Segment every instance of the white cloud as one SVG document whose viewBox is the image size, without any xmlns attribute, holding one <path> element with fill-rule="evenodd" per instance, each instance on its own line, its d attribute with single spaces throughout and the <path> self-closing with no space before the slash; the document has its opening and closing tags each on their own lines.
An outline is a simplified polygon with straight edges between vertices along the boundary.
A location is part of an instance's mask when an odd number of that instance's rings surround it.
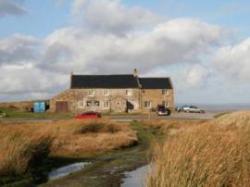
<svg viewBox="0 0 250 187">
<path fill-rule="evenodd" d="M 217 70 L 218 68 L 218 73 L 219 73 L 228 77 L 232 80 L 245 81 L 249 81 L 250 77 L 250 38 L 248 38 L 238 44 L 224 47 L 221 47 L 217 52 L 214 59 L 214 65 Z"/>
<path fill-rule="evenodd" d="M 17 15 L 22 15 L 26 13 L 26 11 L 23 6 L 20 5 L 17 1 L 13 0 L 0 0 L 0 18 L 4 16 L 12 15 L 19 16 Z"/>
<path fill-rule="evenodd" d="M 147 72 L 164 65 L 171 64 L 182 63 L 199 62 L 201 55 L 209 53 L 209 49 L 215 46 L 223 33 L 223 30 L 217 26 L 210 25 L 197 20 L 187 19 L 174 19 L 155 26 L 149 30 L 139 33 L 131 32 L 127 32 L 127 36 L 123 36 L 106 33 L 92 33 L 80 28 L 71 27 L 58 30 L 48 36 L 45 41 L 46 45 L 46 52 L 45 57 L 42 62 L 41 66 L 51 70 L 65 72 L 74 71 L 100 73 L 125 72 L 129 72 L 135 67 L 139 68 L 143 72 Z"/>
<path fill-rule="evenodd" d="M 206 85 L 206 81 L 207 81 L 209 77 L 209 73 L 210 73 L 207 68 L 202 66 L 203 65 L 195 65 L 191 67 L 188 71 L 186 77 L 186 81 L 190 87 L 198 87 L 196 86 L 200 87 Z"/>
<path fill-rule="evenodd" d="M 20 35 L 17 34 L 10 37 L 2 39 L 0 39 L 0 65 L 5 64 L 24 64 L 39 58 L 39 52 L 41 43 L 40 40 L 30 36 Z"/>
<path fill-rule="evenodd" d="M 83 23 L 82 24 L 93 32 L 105 32 L 112 33 L 120 35 L 127 34 L 127 31 L 137 29 L 141 27 L 145 28 L 160 21 L 160 17 L 145 9 L 138 7 L 127 7 L 122 4 L 120 0 L 75 0 L 73 4 L 73 13 L 76 19 Z"/>
<path fill-rule="evenodd" d="M 0 67 L 1 74 L 0 75 L 1 84 L 0 85 L 1 94 L 10 94 L 17 93 L 15 94 L 25 93 L 29 93 L 50 92 L 54 92 L 53 91 L 56 85 L 57 89 L 61 88 L 66 86 L 67 84 L 68 75 L 63 75 L 40 70 L 33 66 L 33 64 L 28 64 L 24 65 L 7 65 Z"/>
</svg>

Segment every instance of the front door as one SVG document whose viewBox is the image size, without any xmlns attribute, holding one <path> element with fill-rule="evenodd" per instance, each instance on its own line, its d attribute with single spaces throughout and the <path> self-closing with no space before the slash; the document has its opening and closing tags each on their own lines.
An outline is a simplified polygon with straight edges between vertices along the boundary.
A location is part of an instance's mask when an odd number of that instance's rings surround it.
<svg viewBox="0 0 250 187">
<path fill-rule="evenodd" d="M 56 112 L 68 112 L 69 111 L 68 108 L 68 102 L 66 101 L 57 101 L 56 104 Z"/>
</svg>

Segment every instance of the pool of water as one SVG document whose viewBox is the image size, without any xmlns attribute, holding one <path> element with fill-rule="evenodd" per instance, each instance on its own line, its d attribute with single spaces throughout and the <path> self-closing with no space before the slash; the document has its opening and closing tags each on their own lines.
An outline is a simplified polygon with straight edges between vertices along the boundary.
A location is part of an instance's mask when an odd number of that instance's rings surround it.
<svg viewBox="0 0 250 187">
<path fill-rule="evenodd" d="M 121 187 L 142 187 L 146 186 L 147 178 L 148 175 L 150 171 L 150 165 L 148 165 L 138 168 L 137 169 L 130 172 L 126 172 L 125 174 L 126 178 L 124 179 L 122 184 Z"/>
<path fill-rule="evenodd" d="M 80 163 L 76 163 L 64 166 L 56 169 L 52 171 L 48 174 L 48 178 L 49 180 L 53 180 L 61 178 L 71 174 L 75 172 L 79 171 L 83 169 L 88 165 L 91 163 L 89 162 L 78 162 Z"/>
</svg>

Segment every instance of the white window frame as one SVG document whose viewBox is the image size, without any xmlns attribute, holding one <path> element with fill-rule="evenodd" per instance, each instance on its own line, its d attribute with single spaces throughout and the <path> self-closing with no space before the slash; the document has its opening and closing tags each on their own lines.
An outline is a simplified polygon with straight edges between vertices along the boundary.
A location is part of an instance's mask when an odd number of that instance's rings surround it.
<svg viewBox="0 0 250 187">
<path fill-rule="evenodd" d="M 100 101 L 96 100 L 87 100 L 86 102 L 86 106 L 89 107 L 100 107 Z"/>
</svg>

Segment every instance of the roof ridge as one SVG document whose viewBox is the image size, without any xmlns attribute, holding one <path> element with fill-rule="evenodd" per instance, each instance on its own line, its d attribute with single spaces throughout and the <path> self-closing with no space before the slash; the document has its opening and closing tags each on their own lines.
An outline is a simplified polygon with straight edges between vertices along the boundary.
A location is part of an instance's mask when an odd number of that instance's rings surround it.
<svg viewBox="0 0 250 187">
<path fill-rule="evenodd" d="M 158 79 L 167 78 L 171 78 L 169 77 L 139 77 L 139 79 Z"/>
<path fill-rule="evenodd" d="M 132 74 L 74 74 L 71 76 L 135 76 Z"/>
</svg>

